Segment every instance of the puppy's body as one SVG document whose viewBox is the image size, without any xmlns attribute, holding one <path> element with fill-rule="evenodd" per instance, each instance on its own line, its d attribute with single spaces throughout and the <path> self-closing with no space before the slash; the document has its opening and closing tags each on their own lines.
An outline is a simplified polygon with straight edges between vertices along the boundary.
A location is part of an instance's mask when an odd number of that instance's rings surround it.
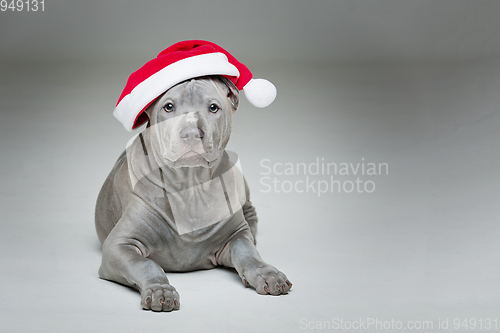
<svg viewBox="0 0 500 333">
<path fill-rule="evenodd" d="M 186 233 L 179 234 L 178 227 L 171 207 L 169 198 L 164 196 L 161 190 L 152 192 L 157 192 L 159 196 L 147 196 L 144 189 L 134 189 L 129 176 L 129 164 L 127 160 L 127 155 L 136 155 L 129 150 L 142 149 L 139 136 L 129 148 L 127 154 L 122 154 L 105 183 L 98 198 L 96 220 L 99 239 L 104 243 L 105 238 L 109 243 L 118 238 L 132 240 L 131 246 L 142 255 L 156 262 L 166 271 L 178 272 L 212 268 L 223 263 L 223 259 L 227 254 L 226 244 L 236 234 L 243 235 L 254 243 L 254 235 L 249 231 L 252 224 L 255 231 L 257 219 L 254 208 L 249 200 L 244 203 L 243 209 L 222 220 Z M 184 168 L 178 172 L 172 173 L 162 171 L 167 188 L 172 187 L 171 176 L 181 174 L 185 184 L 190 181 L 189 168 Z M 231 170 L 231 162 L 226 153 L 213 177 L 219 177 L 223 172 Z M 154 187 L 154 183 L 142 178 L 140 186 L 148 185 Z M 202 186 L 194 186 L 189 189 L 198 189 Z M 187 193 L 178 200 L 184 200 Z M 190 200 L 193 206 L 197 200 Z M 199 197 L 207 197 L 203 192 Z M 136 222 L 139 217 L 142 223 Z M 180 181 L 178 176 L 174 181 Z M 151 178 L 155 174 L 149 174 Z"/>
<path fill-rule="evenodd" d="M 134 138 L 117 162 L 104 184 L 97 201 L 96 214 L 96 228 L 99 239 L 103 245 L 103 260 L 98 274 L 103 278 L 134 287 L 141 292 L 141 304 L 146 309 L 169 311 L 180 307 L 180 294 L 169 284 L 165 271 L 188 271 L 213 268 L 219 264 L 236 268 L 245 285 L 250 285 L 262 294 L 286 294 L 291 286 L 285 275 L 272 266 L 263 262 L 255 248 L 255 238 L 257 218 L 249 197 L 249 191 L 235 159 L 223 150 L 229 140 L 232 116 L 238 105 L 238 91 L 228 81 L 218 77 L 206 77 L 182 83 L 172 88 L 154 102 L 147 110 L 149 121 L 147 129 Z"/>
</svg>

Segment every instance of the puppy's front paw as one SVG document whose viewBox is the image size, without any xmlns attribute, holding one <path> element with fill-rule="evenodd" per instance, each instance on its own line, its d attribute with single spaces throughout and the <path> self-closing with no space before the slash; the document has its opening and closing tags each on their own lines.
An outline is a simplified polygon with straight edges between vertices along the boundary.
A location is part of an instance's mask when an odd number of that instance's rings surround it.
<svg viewBox="0 0 500 333">
<path fill-rule="evenodd" d="M 144 309 L 156 311 L 167 311 L 178 310 L 180 307 L 180 298 L 178 293 L 174 287 L 169 284 L 151 284 L 144 287 L 141 291 L 141 304 Z"/>
<path fill-rule="evenodd" d="M 272 266 L 267 264 L 262 264 L 250 270 L 246 271 L 242 278 L 243 283 L 247 286 L 254 287 L 258 294 L 265 295 L 269 294 L 274 295 L 287 294 L 293 284 L 287 279 L 286 275 Z"/>
</svg>

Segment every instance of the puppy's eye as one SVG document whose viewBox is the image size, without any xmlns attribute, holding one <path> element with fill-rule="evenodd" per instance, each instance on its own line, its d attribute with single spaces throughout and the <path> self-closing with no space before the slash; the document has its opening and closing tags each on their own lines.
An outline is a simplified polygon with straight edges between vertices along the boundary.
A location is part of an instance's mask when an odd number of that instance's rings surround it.
<svg viewBox="0 0 500 333">
<path fill-rule="evenodd" d="M 174 107 L 172 103 L 168 103 L 162 108 L 167 112 L 172 112 L 174 109 Z"/>
<path fill-rule="evenodd" d="M 215 104 L 211 104 L 209 107 L 209 111 L 213 113 L 216 113 L 219 109 L 219 107 Z"/>
</svg>

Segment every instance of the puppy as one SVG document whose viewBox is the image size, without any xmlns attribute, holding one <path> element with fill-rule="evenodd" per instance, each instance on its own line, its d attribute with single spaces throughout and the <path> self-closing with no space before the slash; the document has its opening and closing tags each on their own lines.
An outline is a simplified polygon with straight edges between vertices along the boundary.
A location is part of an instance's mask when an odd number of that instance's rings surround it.
<svg viewBox="0 0 500 333">
<path fill-rule="evenodd" d="M 178 291 L 170 284 L 165 272 L 184 272 L 202 269 L 208 269 L 221 265 L 235 268 L 245 286 L 254 288 L 259 294 L 281 295 L 287 293 L 293 285 L 282 272 L 262 260 L 255 246 L 257 218 L 249 196 L 249 189 L 240 170 L 237 156 L 224 150 L 231 135 L 231 121 L 239 103 L 239 91 L 231 81 L 222 76 L 215 75 L 189 79 L 174 86 L 158 97 L 145 111 L 148 118 L 146 129 L 131 140 L 126 150 L 119 158 L 100 191 L 97 201 L 95 219 L 97 234 L 102 246 L 102 262 L 98 272 L 101 278 L 117 282 L 137 289 L 141 295 L 141 304 L 144 309 L 156 311 L 172 311 L 180 308 L 180 297 Z"/>
</svg>

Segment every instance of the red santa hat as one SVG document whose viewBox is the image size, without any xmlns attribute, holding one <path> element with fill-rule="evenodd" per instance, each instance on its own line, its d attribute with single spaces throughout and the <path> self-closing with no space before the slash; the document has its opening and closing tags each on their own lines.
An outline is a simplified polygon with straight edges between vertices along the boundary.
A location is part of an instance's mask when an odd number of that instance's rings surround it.
<svg viewBox="0 0 500 333">
<path fill-rule="evenodd" d="M 113 114 L 129 132 L 137 128 L 147 120 L 147 116 L 143 112 L 159 96 L 173 86 L 187 79 L 208 75 L 221 75 L 232 81 L 238 89 L 243 91 L 248 101 L 253 105 L 260 108 L 265 107 L 272 103 L 276 96 L 276 87 L 270 82 L 263 79 L 253 79 L 251 71 L 228 52 L 216 44 L 201 40 L 189 40 L 176 43 L 159 53 L 157 57 L 148 62 L 135 72 L 131 74 L 114 110 Z"/>
</svg>

